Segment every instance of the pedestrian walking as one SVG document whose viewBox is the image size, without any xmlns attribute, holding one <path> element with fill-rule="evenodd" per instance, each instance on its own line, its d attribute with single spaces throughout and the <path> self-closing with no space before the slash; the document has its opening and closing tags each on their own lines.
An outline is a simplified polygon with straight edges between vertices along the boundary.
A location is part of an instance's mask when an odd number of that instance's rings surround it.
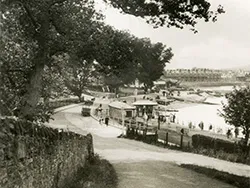
<svg viewBox="0 0 250 188">
<path fill-rule="evenodd" d="M 198 126 L 199 126 L 202 131 L 204 128 L 204 123 L 201 121 Z"/>
<path fill-rule="evenodd" d="M 184 134 L 184 130 L 183 127 L 180 131 L 182 135 Z"/>
<path fill-rule="evenodd" d="M 175 123 L 176 115 L 174 113 L 172 119 L 173 117 L 173 123 Z"/>
<path fill-rule="evenodd" d="M 191 121 L 190 123 L 189 121 L 188 125 L 189 129 L 192 129 L 193 126 Z"/>
<path fill-rule="evenodd" d="M 145 112 L 143 117 L 145 122 L 147 122 L 148 121 L 148 117 L 147 112 L 146 114 Z"/>
<path fill-rule="evenodd" d="M 227 138 L 230 138 L 232 134 L 230 129 L 228 129 L 227 134 L 226 132 Z"/>
<path fill-rule="evenodd" d="M 180 91 L 178 91 L 177 96 L 180 96 Z"/>
<path fill-rule="evenodd" d="M 173 121 L 173 114 L 170 114 L 168 120 L 169 118 L 169 122 L 172 123 Z"/>
<path fill-rule="evenodd" d="M 99 120 L 99 124 L 102 124 L 102 117 L 100 117 Z"/>
<path fill-rule="evenodd" d="M 162 93 L 164 98 L 166 95 L 166 91 L 163 91 Z"/>
<path fill-rule="evenodd" d="M 160 129 L 160 119 L 161 121 L 160 115 L 158 115 L 158 129 Z"/>
<path fill-rule="evenodd" d="M 109 117 L 107 116 L 106 115 L 105 122 L 106 126 L 108 126 L 109 121 Z"/>
<path fill-rule="evenodd" d="M 210 124 L 209 128 L 209 132 L 210 131 L 213 129 L 212 124 Z"/>
<path fill-rule="evenodd" d="M 235 135 L 235 138 L 237 138 L 239 134 L 239 130 L 237 126 L 234 131 Z"/>
</svg>

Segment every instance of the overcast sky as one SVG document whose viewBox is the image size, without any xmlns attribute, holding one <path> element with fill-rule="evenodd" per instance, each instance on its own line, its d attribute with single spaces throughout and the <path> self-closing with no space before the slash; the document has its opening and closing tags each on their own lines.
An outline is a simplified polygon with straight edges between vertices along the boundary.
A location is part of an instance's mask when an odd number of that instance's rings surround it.
<svg viewBox="0 0 250 188">
<path fill-rule="evenodd" d="M 202 20 L 197 26 L 198 32 L 196 35 L 187 29 L 182 30 L 171 28 L 162 27 L 157 29 L 153 29 L 152 26 L 148 25 L 143 19 L 132 16 L 119 13 L 117 10 L 109 7 L 102 8 L 106 17 L 106 22 L 118 29 L 127 30 L 138 37 L 148 37 L 154 42 L 162 42 L 173 49 L 174 55 L 170 65 L 167 65 L 167 68 L 185 68 L 202 67 L 218 69 L 219 68 L 229 68 L 239 66 L 250 65 L 250 0 L 208 0 L 212 3 L 213 7 L 217 7 L 218 4 L 222 4 L 226 10 L 225 14 L 219 16 L 217 23 L 204 23 Z"/>
</svg>

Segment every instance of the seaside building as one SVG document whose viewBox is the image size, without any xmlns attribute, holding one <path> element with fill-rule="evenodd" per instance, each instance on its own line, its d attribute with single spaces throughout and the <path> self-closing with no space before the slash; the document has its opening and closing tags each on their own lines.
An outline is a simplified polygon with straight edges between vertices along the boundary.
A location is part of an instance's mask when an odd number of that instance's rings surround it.
<svg viewBox="0 0 250 188">
<path fill-rule="evenodd" d="M 133 106 L 137 107 L 136 108 L 136 116 L 138 117 L 142 117 L 146 114 L 150 117 L 152 117 L 154 112 L 153 107 L 158 105 L 158 103 L 150 100 L 139 100 L 135 102 L 134 101 Z"/>
<path fill-rule="evenodd" d="M 136 115 L 135 111 L 136 107 L 123 102 L 116 101 L 109 104 L 109 114 L 110 118 L 117 119 L 127 118 L 131 118 L 135 116 Z"/>
</svg>

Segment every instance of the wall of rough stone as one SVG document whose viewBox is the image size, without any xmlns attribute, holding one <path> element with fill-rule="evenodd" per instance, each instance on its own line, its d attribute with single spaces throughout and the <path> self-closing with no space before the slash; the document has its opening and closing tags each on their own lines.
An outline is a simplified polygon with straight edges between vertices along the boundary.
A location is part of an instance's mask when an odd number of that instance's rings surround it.
<svg viewBox="0 0 250 188">
<path fill-rule="evenodd" d="M 0 188 L 59 188 L 64 187 L 65 183 L 71 181 L 79 168 L 84 166 L 93 155 L 93 144 L 91 135 L 84 136 L 69 132 L 65 132 L 40 125 L 36 125 L 31 123 L 11 118 L 2 118 L 0 121 Z"/>
</svg>

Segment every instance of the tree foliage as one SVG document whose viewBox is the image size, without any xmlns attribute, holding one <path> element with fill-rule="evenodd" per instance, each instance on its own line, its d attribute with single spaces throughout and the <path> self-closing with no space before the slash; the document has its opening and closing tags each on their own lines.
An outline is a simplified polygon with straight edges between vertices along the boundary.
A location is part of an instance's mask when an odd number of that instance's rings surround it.
<svg viewBox="0 0 250 188">
<path fill-rule="evenodd" d="M 106 2 L 121 10 L 123 12 L 137 16 L 145 18 L 147 22 L 155 26 L 155 27 L 159 27 L 165 25 L 168 27 L 176 27 L 182 29 L 186 26 L 189 26 L 194 32 L 198 32 L 196 31 L 195 26 L 198 20 L 203 20 L 207 22 L 213 20 L 211 21 L 216 21 L 218 15 L 225 12 L 221 4 L 215 11 L 211 10 L 211 4 L 206 0 L 154 0 L 150 1 L 146 0 L 140 0 L 136 1 L 132 0 L 103 0 Z"/>
<path fill-rule="evenodd" d="M 52 67 L 53 58 L 52 57 L 66 52 L 70 54 L 76 53 L 80 45 L 85 44 L 86 39 L 91 33 L 91 25 L 97 22 L 102 16 L 94 11 L 94 2 L 89 0 L 85 1 L 78 0 L 72 1 L 49 1 L 45 0 L 41 1 L 36 0 L 34 1 L 2 1 L 2 15 L 3 24 L 0 26 L 3 33 L 1 40 L 4 50 L 1 62 L 1 66 L 6 68 L 4 72 L 5 73 L 9 72 L 10 66 L 18 66 L 23 74 L 22 76 L 16 76 L 16 81 L 11 81 L 16 84 L 20 84 L 20 88 L 22 89 L 22 93 L 14 93 L 17 87 L 12 84 L 5 85 L 6 88 L 2 91 L 6 96 L 10 94 L 9 92 L 11 89 L 13 96 L 17 96 L 19 100 L 14 99 L 20 104 L 17 107 L 20 116 L 31 119 L 36 113 L 36 107 L 41 98 L 42 88 L 42 82 L 45 69 Z M 16 71 L 9 77 L 13 80 L 17 74 Z M 86 53 L 81 55 L 91 56 L 91 53 Z M 9 45 L 13 46 L 14 50 L 8 47 Z M 7 84 L 6 80 L 2 82 Z M 1 79 L 5 79 L 3 75 Z M 14 62 L 12 65 L 10 61 Z"/>
<path fill-rule="evenodd" d="M 112 87 L 116 87 L 122 83 L 124 84 L 129 83 L 133 81 L 135 77 L 136 65 L 133 60 L 133 36 L 126 32 L 115 30 L 109 26 L 105 26 L 96 38 L 97 39 L 96 44 L 97 51 L 96 60 L 100 65 L 99 71 L 102 72 L 105 79 L 106 84 Z M 119 80 L 115 79 L 116 76 Z"/>
<path fill-rule="evenodd" d="M 17 116 L 31 120 L 39 121 L 42 117 L 44 111 L 46 118 L 46 107 L 41 101 L 41 97 L 48 98 L 53 94 L 53 90 L 63 91 L 64 87 L 60 88 L 62 81 L 58 67 L 60 67 L 60 62 L 55 63 L 55 58 L 63 54 L 68 54 L 69 71 L 73 75 L 75 70 L 81 69 L 83 65 L 79 65 L 75 62 L 87 62 L 90 66 L 96 59 L 101 66 L 100 70 L 108 77 L 119 78 L 125 83 L 129 83 L 136 76 L 140 77 L 145 79 L 148 75 L 138 75 L 138 64 L 143 64 L 140 58 L 133 58 L 138 52 L 135 44 L 137 44 L 136 39 L 125 32 L 115 31 L 101 22 L 104 16 L 94 10 L 94 0 L 1 0 L 1 25 L 0 50 L 1 90 L 1 114 L 11 115 L 15 112 Z M 184 25 L 189 25 L 194 26 L 196 22 L 199 18 L 204 18 L 206 21 L 212 18 L 209 10 L 210 4 L 203 0 L 195 0 L 191 1 L 191 5 L 186 5 L 185 0 L 175 1 L 151 1 L 151 3 L 146 3 L 146 1 L 114 0 L 107 0 L 108 3 L 123 10 L 124 12 L 138 16 L 145 17 L 151 24 L 160 25 L 166 24 L 170 26 L 182 27 Z M 152 50 L 158 53 L 164 48 L 160 45 L 152 45 Z M 156 66 L 161 67 L 163 61 L 157 61 Z M 158 56 L 152 55 L 150 60 L 156 60 Z M 196 5 L 199 7 L 196 11 L 190 9 Z M 53 77 L 57 84 L 52 83 Z M 139 71 L 145 71 L 142 66 Z M 157 72 L 153 71 L 151 75 Z"/>
<path fill-rule="evenodd" d="M 97 73 L 95 68 L 95 64 L 94 63 L 90 63 L 86 61 L 82 61 L 74 64 L 68 64 L 63 71 L 63 78 L 65 86 L 68 88 L 71 93 L 79 98 L 79 101 L 82 101 L 82 94 L 87 91 L 87 87 L 91 85 Z"/>
<path fill-rule="evenodd" d="M 138 41 L 137 39 L 137 44 L 136 56 L 138 64 L 138 70 L 137 77 L 140 82 L 144 84 L 144 89 L 147 90 L 147 89 L 152 87 L 153 85 L 153 81 L 155 81 L 160 78 L 163 74 L 163 73 L 166 63 L 169 63 L 173 56 L 172 49 L 167 47 L 161 43 L 154 43 L 156 44 L 151 43 L 149 39 L 140 39 Z"/>
<path fill-rule="evenodd" d="M 138 38 L 134 36 L 129 33 L 122 31 L 114 30 L 112 27 L 106 26 L 100 34 L 96 43 L 97 49 L 98 47 L 96 58 L 97 62 L 101 64 L 101 68 L 99 71 L 103 73 L 105 79 L 105 83 L 115 89 L 122 85 L 127 84 L 134 82 L 136 78 L 143 83 L 148 87 L 152 86 L 153 81 L 157 80 L 161 76 L 164 69 L 166 63 L 169 63 L 173 55 L 171 48 L 167 48 L 166 46 L 161 43 L 153 43 L 147 38 Z"/>
<path fill-rule="evenodd" d="M 242 88 L 239 89 L 235 88 L 234 89 L 231 93 L 226 94 L 227 103 L 223 103 L 223 111 L 221 114 L 224 118 L 227 123 L 236 127 L 242 127 L 243 129 L 243 133 L 245 136 L 244 140 L 244 144 L 246 147 L 249 139 L 250 129 L 250 115 L 249 117 L 250 111 L 250 86 Z"/>
</svg>

